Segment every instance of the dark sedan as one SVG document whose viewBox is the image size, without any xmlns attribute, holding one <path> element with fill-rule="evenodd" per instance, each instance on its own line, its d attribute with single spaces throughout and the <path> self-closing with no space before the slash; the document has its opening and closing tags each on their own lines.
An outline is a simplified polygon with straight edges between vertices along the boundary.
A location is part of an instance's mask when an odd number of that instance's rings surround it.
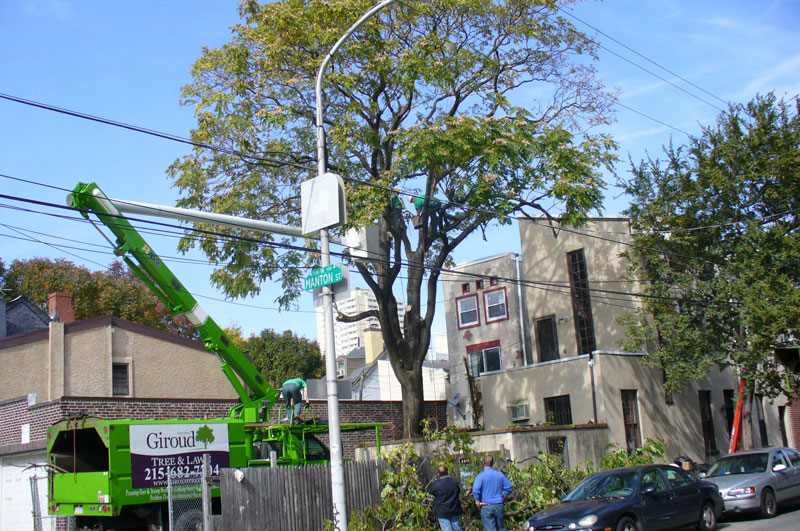
<svg viewBox="0 0 800 531">
<path fill-rule="evenodd" d="M 523 529 L 527 531 L 660 531 L 697 523 L 699 530 L 708 531 L 715 529 L 718 517 L 723 512 L 723 502 L 715 485 L 698 479 L 676 467 L 668 465 L 643 465 L 618 469 L 594 475 L 582 482 L 559 503 L 536 514 L 527 521 Z"/>
</svg>

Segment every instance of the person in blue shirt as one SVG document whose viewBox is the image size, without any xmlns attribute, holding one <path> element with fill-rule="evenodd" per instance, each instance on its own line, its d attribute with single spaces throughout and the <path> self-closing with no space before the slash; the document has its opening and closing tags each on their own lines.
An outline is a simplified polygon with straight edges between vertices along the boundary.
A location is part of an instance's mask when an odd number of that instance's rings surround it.
<svg viewBox="0 0 800 531">
<path fill-rule="evenodd" d="M 494 460 L 492 456 L 486 456 L 484 460 L 484 469 L 476 478 L 472 490 L 472 494 L 481 513 L 481 517 L 485 531 L 506 531 L 504 520 L 504 501 L 512 489 L 511 483 L 502 472 L 493 469 Z"/>
</svg>

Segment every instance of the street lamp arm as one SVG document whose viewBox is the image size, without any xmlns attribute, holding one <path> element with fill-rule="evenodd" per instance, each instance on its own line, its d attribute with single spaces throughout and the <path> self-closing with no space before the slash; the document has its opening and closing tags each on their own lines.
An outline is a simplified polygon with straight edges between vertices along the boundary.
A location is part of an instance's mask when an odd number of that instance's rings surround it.
<svg viewBox="0 0 800 531">
<path fill-rule="evenodd" d="M 362 25 L 370 18 L 384 8 L 398 0 L 383 0 L 364 13 L 339 39 L 325 56 L 317 72 L 315 87 L 316 103 L 316 122 L 317 144 L 318 175 L 322 175 L 326 172 L 325 149 L 324 118 L 324 109 L 322 103 L 322 82 L 329 63 L 332 58 L 350 36 Z"/>
</svg>

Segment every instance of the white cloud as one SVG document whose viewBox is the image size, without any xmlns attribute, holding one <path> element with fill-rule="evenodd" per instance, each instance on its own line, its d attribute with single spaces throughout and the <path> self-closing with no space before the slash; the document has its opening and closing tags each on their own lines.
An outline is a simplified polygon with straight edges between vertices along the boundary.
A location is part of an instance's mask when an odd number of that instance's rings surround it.
<svg viewBox="0 0 800 531">
<path fill-rule="evenodd" d="M 740 98 L 750 98 L 756 93 L 765 93 L 775 89 L 777 95 L 781 95 L 785 92 L 791 95 L 797 94 L 797 90 L 800 85 L 800 80 L 797 75 L 800 70 L 800 52 L 793 56 L 760 72 L 760 74 L 749 82 L 739 93 Z"/>
</svg>

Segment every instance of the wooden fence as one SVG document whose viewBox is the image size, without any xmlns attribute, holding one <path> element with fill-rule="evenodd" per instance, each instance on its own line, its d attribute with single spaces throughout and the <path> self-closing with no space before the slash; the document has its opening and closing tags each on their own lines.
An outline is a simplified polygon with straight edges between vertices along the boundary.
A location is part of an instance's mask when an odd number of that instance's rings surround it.
<svg viewBox="0 0 800 531">
<path fill-rule="evenodd" d="M 235 478 L 233 469 L 220 470 L 221 504 L 221 527 L 219 518 L 215 518 L 215 528 L 227 531 L 314 531 L 324 529 L 324 520 L 332 520 L 333 514 L 329 466 L 318 465 L 302 467 L 256 468 L 244 469 L 244 476 L 240 482 Z M 380 477 L 389 467 L 385 461 L 344 462 L 344 472 L 347 510 L 351 511 L 379 503 L 381 490 Z"/>
</svg>

